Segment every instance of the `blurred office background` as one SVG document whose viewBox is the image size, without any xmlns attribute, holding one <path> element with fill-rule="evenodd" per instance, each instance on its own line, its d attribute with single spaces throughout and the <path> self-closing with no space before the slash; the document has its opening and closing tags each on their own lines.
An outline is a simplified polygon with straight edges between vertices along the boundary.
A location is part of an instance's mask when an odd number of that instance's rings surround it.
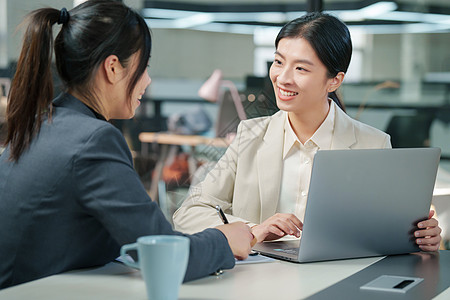
<svg viewBox="0 0 450 300">
<path fill-rule="evenodd" d="M 138 138 L 139 133 L 175 130 L 179 120 L 187 115 L 207 116 L 211 121 L 211 129 L 191 133 L 213 136 L 220 105 L 206 101 L 198 96 L 198 90 L 215 69 L 221 70 L 223 78 L 231 81 L 237 88 L 248 117 L 271 114 L 275 111 L 272 89 L 267 77 L 267 71 L 273 57 L 275 36 L 283 24 L 311 10 L 324 10 L 341 18 L 350 28 L 354 47 L 352 61 L 341 91 L 349 115 L 391 134 L 393 147 L 410 147 L 435 146 L 443 149 L 439 179 L 450 184 L 450 123 L 450 0 L 397 0 L 393 1 L 353 0 L 176 0 L 172 1 L 124 0 L 123 2 L 141 12 L 148 22 L 153 35 L 153 47 L 149 70 L 153 81 L 134 120 L 114 122 L 124 133 L 136 158 L 136 168 L 147 185 L 151 180 L 151 174 L 161 152 L 160 145 L 147 145 L 144 150 Z M 80 1 L 66 0 L 0 0 L 0 78 L 11 78 L 20 50 L 22 31 L 17 27 L 28 11 L 45 6 L 70 9 Z M 210 160 L 217 159 L 223 151 L 217 148 L 213 151 L 201 149 L 188 155 L 203 155 Z M 180 146 L 178 151 L 192 152 L 192 148 Z M 175 128 L 168 127 L 168 119 L 175 123 Z M 3 96 L 8 85 L 2 83 Z M 222 98 L 232 97 L 227 90 Z M 235 111 L 234 122 L 239 120 Z M 177 179 L 176 185 L 184 183 Z"/>
</svg>

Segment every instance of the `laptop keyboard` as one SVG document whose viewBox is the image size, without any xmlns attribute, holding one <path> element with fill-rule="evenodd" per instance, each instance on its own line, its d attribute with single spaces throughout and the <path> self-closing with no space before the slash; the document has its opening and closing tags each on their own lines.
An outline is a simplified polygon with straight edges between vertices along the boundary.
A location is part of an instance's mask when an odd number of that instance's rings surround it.
<svg viewBox="0 0 450 300">
<path fill-rule="evenodd" d="M 273 250 L 288 254 L 293 255 L 297 255 L 299 250 L 299 248 L 287 248 L 285 249 L 275 249 Z"/>
</svg>

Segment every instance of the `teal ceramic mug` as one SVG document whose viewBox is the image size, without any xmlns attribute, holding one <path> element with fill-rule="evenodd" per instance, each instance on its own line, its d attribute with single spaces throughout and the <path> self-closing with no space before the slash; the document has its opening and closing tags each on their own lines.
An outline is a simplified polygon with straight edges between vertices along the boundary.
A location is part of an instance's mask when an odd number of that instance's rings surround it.
<svg viewBox="0 0 450 300">
<path fill-rule="evenodd" d="M 138 238 L 136 243 L 123 245 L 121 249 L 121 254 L 123 262 L 132 267 L 139 268 L 146 284 L 148 299 L 153 300 L 167 300 L 178 299 L 179 288 L 184 278 L 188 262 L 190 241 L 188 237 L 172 235 L 154 235 L 152 236 L 146 236 Z M 124 257 L 130 250 L 136 250 L 138 257 L 137 262 L 132 262 Z"/>
</svg>

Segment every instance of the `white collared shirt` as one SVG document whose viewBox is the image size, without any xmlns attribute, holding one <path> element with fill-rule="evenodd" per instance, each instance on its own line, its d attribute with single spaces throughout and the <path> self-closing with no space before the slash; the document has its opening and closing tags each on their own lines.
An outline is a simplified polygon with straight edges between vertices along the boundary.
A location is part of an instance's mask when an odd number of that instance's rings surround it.
<svg viewBox="0 0 450 300">
<path fill-rule="evenodd" d="M 277 208 L 277 212 L 286 213 L 293 213 L 303 222 L 306 205 L 312 167 L 313 158 L 318 150 L 330 150 L 334 130 L 335 108 L 335 102 L 331 101 L 328 114 L 324 121 L 312 136 L 303 145 L 294 132 L 290 124 L 287 111 L 285 114 L 285 131 L 283 151 L 283 167 L 281 180 L 280 197 Z"/>
</svg>

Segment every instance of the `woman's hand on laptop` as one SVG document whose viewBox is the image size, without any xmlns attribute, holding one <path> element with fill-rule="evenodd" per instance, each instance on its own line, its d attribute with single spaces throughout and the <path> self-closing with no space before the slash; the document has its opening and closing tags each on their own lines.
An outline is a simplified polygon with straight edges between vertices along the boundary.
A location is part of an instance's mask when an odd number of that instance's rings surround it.
<svg viewBox="0 0 450 300">
<path fill-rule="evenodd" d="M 423 251 L 437 251 L 440 246 L 441 238 L 440 234 L 442 230 L 439 226 L 438 221 L 434 218 L 432 218 L 434 214 L 434 210 L 430 210 L 429 217 L 427 220 L 422 221 L 417 224 L 419 230 L 415 231 L 414 235 L 416 238 L 416 242 Z"/>
<path fill-rule="evenodd" d="M 303 226 L 302 222 L 293 214 L 281 213 L 277 213 L 260 224 L 252 227 L 252 233 L 256 238 L 258 242 L 273 240 L 278 239 L 286 235 L 292 235 L 300 238 L 300 230 L 302 230 Z"/>
</svg>

